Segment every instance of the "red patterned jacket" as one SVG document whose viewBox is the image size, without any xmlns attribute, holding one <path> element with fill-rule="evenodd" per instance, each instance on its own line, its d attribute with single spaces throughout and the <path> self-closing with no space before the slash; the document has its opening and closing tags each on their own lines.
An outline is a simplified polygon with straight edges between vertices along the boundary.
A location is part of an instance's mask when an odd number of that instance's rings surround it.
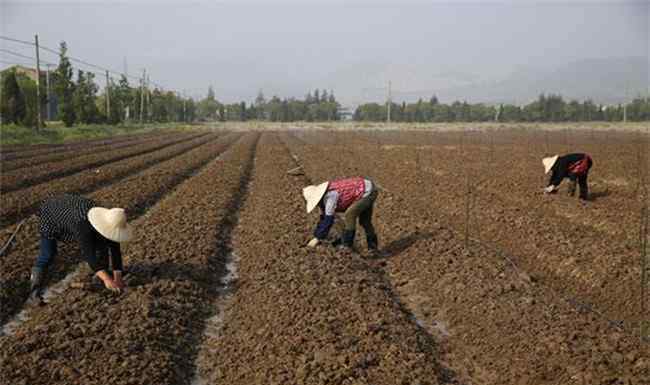
<svg viewBox="0 0 650 385">
<path fill-rule="evenodd" d="M 341 212 L 345 211 L 351 204 L 360 199 L 361 199 L 365 191 L 365 187 L 364 178 L 358 177 L 343 179 L 330 182 L 328 186 L 327 192 L 332 191 L 336 191 L 338 194 L 338 198 L 336 211 Z"/>
</svg>

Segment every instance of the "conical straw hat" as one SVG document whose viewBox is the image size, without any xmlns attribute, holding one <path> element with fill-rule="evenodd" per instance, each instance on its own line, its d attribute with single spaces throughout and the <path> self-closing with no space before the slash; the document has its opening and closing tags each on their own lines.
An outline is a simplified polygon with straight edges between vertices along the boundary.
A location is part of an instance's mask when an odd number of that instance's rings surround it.
<svg viewBox="0 0 650 385">
<path fill-rule="evenodd" d="M 552 168 L 559 157 L 560 156 L 556 155 L 555 156 L 543 158 L 542 161 L 543 164 L 545 168 L 545 174 L 548 174 Z"/>
<path fill-rule="evenodd" d="M 87 217 L 90 223 L 101 235 L 110 240 L 117 242 L 128 242 L 132 237 L 132 230 L 131 226 L 127 224 L 126 215 L 124 209 L 120 208 L 116 208 L 108 209 L 100 207 L 94 207 L 89 210 Z"/>
<path fill-rule="evenodd" d="M 318 185 L 311 185 L 303 188 L 303 196 L 307 203 L 306 207 L 307 213 L 311 212 L 318 204 L 321 199 L 327 190 L 329 182 L 325 182 Z"/>
</svg>

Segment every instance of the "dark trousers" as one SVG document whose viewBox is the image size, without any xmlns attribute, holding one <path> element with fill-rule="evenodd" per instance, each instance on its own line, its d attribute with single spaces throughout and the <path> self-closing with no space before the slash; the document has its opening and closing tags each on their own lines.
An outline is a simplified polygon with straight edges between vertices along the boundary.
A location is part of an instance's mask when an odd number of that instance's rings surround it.
<svg viewBox="0 0 650 385">
<path fill-rule="evenodd" d="M 582 200 L 587 200 L 589 195 L 588 180 L 588 174 L 591 167 L 593 163 L 590 158 L 587 170 L 580 174 L 569 174 L 570 183 L 569 188 L 569 194 L 573 196 L 575 192 L 576 185 L 576 181 L 580 188 L 580 193 L 579 195 Z"/>
<path fill-rule="evenodd" d="M 368 196 L 354 203 L 346 210 L 344 215 L 345 223 L 345 230 L 354 232 L 356 229 L 356 225 L 357 219 L 365 231 L 367 236 L 374 237 L 376 236 L 375 230 L 372 223 L 373 207 L 378 194 L 377 190 L 375 187 Z"/>
<path fill-rule="evenodd" d="M 585 172 L 585 173 L 577 177 L 580 190 L 580 198 L 585 200 L 588 199 L 588 192 L 589 194 L 588 187 L 587 179 L 588 177 L 588 172 Z"/>
<path fill-rule="evenodd" d="M 40 237 L 40 252 L 37 258 L 36 262 L 35 267 L 42 270 L 46 268 L 53 263 L 58 251 L 57 245 L 57 241 L 53 239 L 48 239 L 44 237 Z"/>
</svg>

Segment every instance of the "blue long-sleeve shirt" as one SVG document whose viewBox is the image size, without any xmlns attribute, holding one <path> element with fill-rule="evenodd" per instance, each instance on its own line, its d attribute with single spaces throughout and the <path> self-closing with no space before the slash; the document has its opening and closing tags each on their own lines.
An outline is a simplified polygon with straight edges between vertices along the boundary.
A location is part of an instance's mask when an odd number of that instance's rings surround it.
<svg viewBox="0 0 650 385">
<path fill-rule="evenodd" d="M 335 219 L 335 215 L 339 194 L 337 191 L 328 191 L 319 203 L 319 206 L 321 210 L 320 220 L 314 232 L 314 236 L 319 239 L 323 239 L 327 238 L 327 236 L 333 224 Z"/>
</svg>

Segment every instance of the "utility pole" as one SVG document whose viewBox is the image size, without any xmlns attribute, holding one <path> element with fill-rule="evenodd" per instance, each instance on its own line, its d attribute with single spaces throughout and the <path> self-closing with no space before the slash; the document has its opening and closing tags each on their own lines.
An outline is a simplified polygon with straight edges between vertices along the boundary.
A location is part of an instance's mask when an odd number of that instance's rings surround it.
<svg viewBox="0 0 650 385">
<path fill-rule="evenodd" d="M 51 102 L 50 89 L 50 69 L 51 65 L 50 64 L 46 64 L 47 71 L 46 74 L 46 85 L 47 91 L 46 89 L 47 95 L 47 119 L 48 121 L 52 120 Z"/>
<path fill-rule="evenodd" d="M 641 229 L 640 233 L 641 237 L 641 315 L 641 342 L 650 343 L 650 301 L 648 297 L 650 284 L 648 274 L 650 271 L 650 259 L 648 255 L 648 249 L 650 246 L 648 240 L 648 222 L 650 219 L 650 209 L 648 206 L 650 190 L 648 192 L 648 170 L 650 167 L 650 158 L 647 154 L 650 149 L 650 126 L 646 126 L 646 133 L 645 140 L 646 152 L 645 150 L 646 158 L 643 160 L 644 170 L 639 174 L 643 176 L 642 186 L 643 192 L 643 202 L 641 210 Z"/>
<path fill-rule="evenodd" d="M 36 101 L 37 107 L 36 105 L 37 116 L 36 131 L 39 131 L 42 125 L 41 106 L 40 83 L 40 65 L 39 50 L 39 46 L 38 35 L 35 35 L 36 62 L 36 94 L 37 96 Z"/>
<path fill-rule="evenodd" d="M 625 85 L 625 97 L 623 100 L 623 123 L 627 122 L 627 82 Z"/>
<path fill-rule="evenodd" d="M 143 76 L 141 82 L 141 95 L 140 102 L 140 123 L 143 123 L 144 111 L 144 93 L 145 83 L 146 69 L 143 69 Z"/>
<path fill-rule="evenodd" d="M 106 70 L 106 111 L 107 121 L 111 122 L 110 121 L 110 82 L 108 70 Z"/>
<path fill-rule="evenodd" d="M 147 74 L 146 85 L 146 94 L 147 114 L 147 122 L 151 121 L 152 115 L 151 97 L 149 89 L 150 82 L 150 78 Z"/>
<path fill-rule="evenodd" d="M 132 103 L 127 103 L 124 107 L 124 122 L 129 122 L 130 120 L 130 109 L 132 105 L 133 101 Z M 124 57 L 124 71 L 123 75 L 124 79 L 127 79 L 127 84 L 128 82 L 127 68 L 126 61 L 126 57 Z M 135 105 L 133 105 L 134 107 L 134 112 L 135 110 Z M 134 102 L 137 103 L 137 100 Z"/>
<path fill-rule="evenodd" d="M 387 111 L 387 122 L 390 123 L 391 121 L 391 107 L 392 103 L 391 96 L 391 82 L 389 79 L 388 88 L 388 92 Z"/>
<path fill-rule="evenodd" d="M 182 94 L 183 106 L 183 122 L 187 122 L 186 109 L 186 94 L 184 89 Z"/>
</svg>

